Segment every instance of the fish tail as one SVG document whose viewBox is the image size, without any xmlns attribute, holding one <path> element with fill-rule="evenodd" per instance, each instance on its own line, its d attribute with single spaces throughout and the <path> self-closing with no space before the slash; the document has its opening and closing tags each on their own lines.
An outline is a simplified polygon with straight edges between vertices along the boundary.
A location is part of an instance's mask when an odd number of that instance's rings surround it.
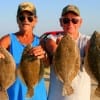
<svg viewBox="0 0 100 100">
<path fill-rule="evenodd" d="M 9 100 L 9 99 L 8 95 L 6 91 L 0 91 L 0 100 Z"/>
<path fill-rule="evenodd" d="M 63 86 L 62 94 L 63 96 L 70 95 L 74 92 L 73 88 L 69 85 L 65 86 L 67 85 Z"/>
<path fill-rule="evenodd" d="M 99 98 L 100 96 L 100 86 L 98 86 L 95 91 L 95 93 Z"/>
<path fill-rule="evenodd" d="M 28 88 L 27 97 L 30 98 L 34 95 L 34 91 L 33 88 Z"/>
</svg>

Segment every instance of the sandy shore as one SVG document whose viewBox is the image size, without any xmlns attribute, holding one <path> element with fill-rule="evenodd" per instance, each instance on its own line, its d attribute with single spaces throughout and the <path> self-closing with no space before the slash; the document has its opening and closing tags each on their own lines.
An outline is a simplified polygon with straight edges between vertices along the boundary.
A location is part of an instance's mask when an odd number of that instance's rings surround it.
<svg viewBox="0 0 100 100">
<path fill-rule="evenodd" d="M 96 86 L 97 88 L 97 83 L 96 82 L 92 80 L 91 88 L 92 86 L 91 91 L 91 100 L 100 100 L 100 97 L 98 97 L 94 94 L 95 90 Z M 45 68 L 45 72 L 44 76 L 47 90 L 47 92 L 49 88 L 50 76 L 50 68 Z"/>
</svg>

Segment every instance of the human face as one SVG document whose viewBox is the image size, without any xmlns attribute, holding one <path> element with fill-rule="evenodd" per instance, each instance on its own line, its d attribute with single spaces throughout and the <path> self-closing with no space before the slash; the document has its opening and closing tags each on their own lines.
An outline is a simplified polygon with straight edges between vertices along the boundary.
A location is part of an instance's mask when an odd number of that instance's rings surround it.
<svg viewBox="0 0 100 100">
<path fill-rule="evenodd" d="M 78 34 L 80 32 L 78 32 L 81 25 L 82 21 L 81 17 L 76 15 L 73 13 L 70 12 L 68 13 L 62 17 L 60 19 L 60 23 L 65 33 L 68 33 L 72 35 Z"/>
<path fill-rule="evenodd" d="M 28 12 L 22 12 L 17 18 L 17 20 L 20 30 L 23 31 L 31 30 L 32 31 L 35 26 L 37 22 L 37 20 L 36 16 L 35 16 Z"/>
</svg>

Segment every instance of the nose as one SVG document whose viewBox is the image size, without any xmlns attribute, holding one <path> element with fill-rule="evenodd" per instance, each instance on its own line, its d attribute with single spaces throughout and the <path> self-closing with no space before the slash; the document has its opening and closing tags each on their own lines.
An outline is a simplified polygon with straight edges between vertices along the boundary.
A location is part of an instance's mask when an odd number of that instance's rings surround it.
<svg viewBox="0 0 100 100">
<path fill-rule="evenodd" d="M 25 20 L 27 22 L 28 21 L 28 17 L 25 16 L 24 22 Z"/>
<path fill-rule="evenodd" d="M 73 24 L 72 19 L 71 21 L 70 19 L 68 24 Z"/>
</svg>

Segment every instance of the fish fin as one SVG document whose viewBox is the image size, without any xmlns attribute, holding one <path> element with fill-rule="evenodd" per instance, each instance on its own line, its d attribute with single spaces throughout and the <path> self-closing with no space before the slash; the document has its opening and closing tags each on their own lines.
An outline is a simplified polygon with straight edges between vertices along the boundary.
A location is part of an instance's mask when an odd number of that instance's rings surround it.
<svg viewBox="0 0 100 100">
<path fill-rule="evenodd" d="M 24 79 L 23 78 L 23 74 L 22 76 L 20 65 L 19 65 L 18 69 L 16 71 L 17 74 L 24 84 L 26 84 Z"/>
<path fill-rule="evenodd" d="M 84 63 L 83 66 L 85 69 L 85 70 L 89 76 L 91 80 L 97 81 L 97 80 L 92 71 L 88 61 L 88 56 L 86 52 L 86 55 L 84 59 Z"/>
<path fill-rule="evenodd" d="M 74 92 L 73 88 L 69 85 L 65 86 L 64 84 L 63 88 L 62 93 L 63 96 L 70 95 Z"/>
<path fill-rule="evenodd" d="M 95 91 L 95 96 L 96 94 L 99 98 L 100 96 L 100 87 L 98 86 Z"/>
<path fill-rule="evenodd" d="M 42 60 L 40 60 L 40 68 L 39 77 L 39 81 L 43 78 L 44 72 L 44 65 Z"/>
</svg>

